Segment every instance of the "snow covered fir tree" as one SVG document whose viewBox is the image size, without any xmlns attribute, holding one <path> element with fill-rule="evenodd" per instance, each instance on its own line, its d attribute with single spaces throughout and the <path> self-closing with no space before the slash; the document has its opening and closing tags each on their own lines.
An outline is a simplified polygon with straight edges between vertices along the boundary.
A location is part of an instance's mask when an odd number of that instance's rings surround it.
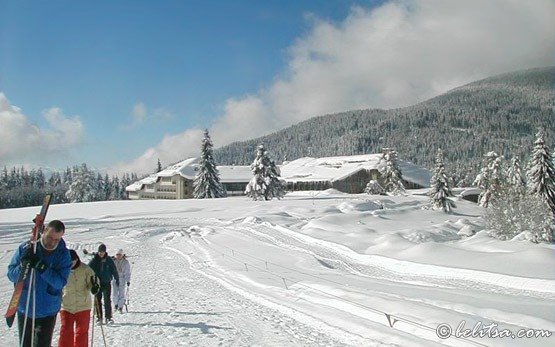
<svg viewBox="0 0 555 347">
<path fill-rule="evenodd" d="M 160 161 L 160 159 L 158 159 L 157 162 L 157 167 L 155 172 L 158 173 L 162 171 L 162 165 Z"/>
<path fill-rule="evenodd" d="M 251 171 L 253 172 L 253 176 L 247 185 L 245 190 L 245 194 L 255 200 L 270 200 L 275 197 L 279 199 L 283 197 L 285 193 L 283 185 L 279 178 L 280 174 L 279 170 L 274 161 L 272 161 L 263 145 L 258 145 L 256 157 L 251 166 Z"/>
<path fill-rule="evenodd" d="M 516 190 L 520 191 L 525 189 L 526 184 L 525 179 L 523 175 L 521 166 L 520 161 L 518 157 L 513 157 L 507 171 L 507 178 L 509 186 Z"/>
<path fill-rule="evenodd" d="M 532 154 L 528 167 L 527 176 L 529 193 L 541 197 L 549 207 L 555 220 L 555 172 L 553 158 L 549 148 L 545 142 L 545 135 L 543 130 L 541 130 L 537 133 Z"/>
<path fill-rule="evenodd" d="M 485 214 L 486 225 L 491 236 L 502 240 L 523 239 L 537 243 L 542 242 L 552 243 L 554 239 L 553 235 L 554 231 L 555 213 L 553 207 L 554 178 L 553 159 L 548 148 L 545 143 L 544 134 L 540 131 L 537 135 L 534 148 L 528 165 L 527 178 L 527 184 L 523 178 L 518 158 L 513 158 L 505 176 L 505 180 L 501 179 L 503 170 L 497 163 L 501 157 L 495 159 L 492 163 L 490 173 L 491 178 L 490 187 L 490 199 Z"/>
<path fill-rule="evenodd" d="M 382 179 L 384 183 L 384 188 L 386 192 L 392 195 L 400 195 L 405 193 L 405 188 L 402 182 L 402 174 L 398 164 L 397 153 L 394 149 L 388 148 L 384 148 L 383 151 L 379 169 L 380 174 L 382 175 Z"/>
<path fill-rule="evenodd" d="M 382 186 L 381 186 L 377 180 L 370 180 L 367 184 L 364 190 L 365 193 L 371 195 L 384 195 L 385 191 Z"/>
<path fill-rule="evenodd" d="M 436 157 L 436 162 L 433 175 L 430 184 L 430 189 L 429 194 L 431 201 L 431 205 L 433 209 L 442 210 L 445 212 L 450 212 L 455 206 L 453 201 L 449 199 L 452 195 L 447 175 L 445 169 L 443 153 L 442 149 L 438 149 Z"/>
<path fill-rule="evenodd" d="M 213 156 L 213 145 L 208 130 L 205 130 L 201 146 L 201 153 L 197 172 L 193 183 L 194 187 L 193 197 L 198 199 L 213 198 L 218 198 L 225 197 L 226 193 L 225 189 L 220 182 L 219 174 Z"/>
<path fill-rule="evenodd" d="M 496 189 L 498 189 L 502 179 L 502 160 L 496 152 L 490 151 L 484 157 L 484 163 L 479 174 L 475 178 L 474 183 L 481 191 L 479 198 L 479 206 L 488 207 Z"/>
<path fill-rule="evenodd" d="M 0 208 L 10 208 L 41 205 L 46 193 L 52 194 L 53 202 L 57 204 L 72 202 L 116 200 L 128 199 L 124 188 L 138 179 L 136 174 L 124 174 L 121 179 L 117 175 L 110 178 L 107 174 L 103 175 L 91 170 L 86 164 L 82 164 L 62 171 L 44 172 L 41 168 L 28 170 L 14 167 L 9 170 L 5 166 L 0 173 Z"/>
</svg>

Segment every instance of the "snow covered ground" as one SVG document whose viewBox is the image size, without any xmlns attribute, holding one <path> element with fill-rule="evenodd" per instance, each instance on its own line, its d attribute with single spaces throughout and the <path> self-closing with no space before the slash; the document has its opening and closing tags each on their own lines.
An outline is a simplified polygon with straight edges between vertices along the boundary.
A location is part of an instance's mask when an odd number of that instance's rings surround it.
<svg viewBox="0 0 555 347">
<path fill-rule="evenodd" d="M 521 329 L 542 329 L 555 332 L 555 245 L 538 245 L 522 241 L 501 242 L 488 237 L 483 229 L 482 209 L 471 202 L 457 201 L 457 209 L 451 214 L 428 210 L 426 196 L 392 197 L 344 194 L 332 190 L 323 192 L 295 192 L 280 200 L 254 202 L 242 197 L 211 200 L 145 201 L 123 201 L 52 205 L 47 219 L 61 219 L 67 226 L 65 240 L 70 248 L 95 251 L 100 242 L 107 244 L 109 254 L 122 247 L 131 258 L 133 270 L 128 314 L 115 314 L 115 325 L 105 327 L 108 346 L 177 346 L 182 345 L 215 346 L 435 346 L 555 346 L 555 338 L 438 338 L 436 328 L 444 322 L 454 329 L 464 320 L 466 329 L 472 329 L 478 321 L 485 325 L 493 323 L 516 334 Z M 28 237 L 32 218 L 39 210 L 34 208 L 0 210 L 0 266 L 5 273 L 13 250 Z M 0 324 L 0 346 L 17 346 L 17 330 Z M 0 279 L 0 303 L 6 308 L 13 286 L 3 275 Z M 95 346 L 102 346 L 100 331 L 95 327 Z"/>
</svg>

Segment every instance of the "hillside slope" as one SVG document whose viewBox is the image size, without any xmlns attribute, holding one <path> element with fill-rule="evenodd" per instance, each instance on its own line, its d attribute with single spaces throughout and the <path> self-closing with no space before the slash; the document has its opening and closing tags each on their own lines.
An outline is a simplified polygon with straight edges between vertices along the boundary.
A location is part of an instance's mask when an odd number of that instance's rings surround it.
<svg viewBox="0 0 555 347">
<path fill-rule="evenodd" d="M 431 168 L 436 149 L 441 147 L 444 151 L 448 167 L 458 184 L 469 184 L 476 174 L 482 155 L 492 150 L 509 157 L 515 155 L 526 161 L 538 127 L 546 127 L 549 145 L 554 144 L 555 125 L 553 92 L 555 67 L 544 67 L 515 72 L 492 77 L 465 85 L 419 104 L 399 109 L 383 110 L 377 109 L 357 110 L 315 117 L 272 134 L 256 139 L 234 143 L 216 150 L 215 156 L 219 164 L 250 164 L 254 158 L 256 145 L 264 143 L 276 161 L 291 160 L 305 156 L 349 155 L 380 152 L 382 147 L 395 147 L 401 158 Z"/>
</svg>

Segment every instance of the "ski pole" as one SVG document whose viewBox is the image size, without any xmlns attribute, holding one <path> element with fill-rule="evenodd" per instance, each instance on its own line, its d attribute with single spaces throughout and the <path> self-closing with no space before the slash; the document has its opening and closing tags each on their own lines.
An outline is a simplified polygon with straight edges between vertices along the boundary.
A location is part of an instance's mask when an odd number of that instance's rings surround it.
<svg viewBox="0 0 555 347">
<path fill-rule="evenodd" d="M 107 345 L 104 331 L 103 326 L 101 321 L 99 324 L 100 325 L 101 333 L 103 338 L 104 346 L 107 347 Z M 97 316 L 100 317 L 100 305 L 98 301 L 95 296 L 95 304 L 97 311 Z"/>
<path fill-rule="evenodd" d="M 129 286 L 126 287 L 125 303 L 125 307 L 127 314 L 129 311 L 128 312 L 129 296 Z"/>
<path fill-rule="evenodd" d="M 95 311 L 96 311 L 93 307 L 92 318 L 92 324 L 91 335 L 90 346 L 93 347 L 94 343 L 94 335 L 95 317 Z M 96 298 L 92 299 L 95 300 L 96 300 Z"/>
<path fill-rule="evenodd" d="M 36 284 L 37 280 L 36 275 L 37 277 L 36 270 L 35 272 L 32 268 L 31 275 L 33 279 L 33 285 L 29 288 L 32 292 L 33 299 L 32 318 L 32 323 L 31 325 L 32 327 L 31 332 L 32 330 L 31 341 L 31 346 L 34 346 L 35 334 L 35 327 L 36 305 Z M 37 251 L 37 245 L 38 241 L 36 239 L 33 245 L 33 252 L 36 257 Z M 37 239 L 41 238 L 44 225 L 43 226 L 38 232 L 38 236 Z"/>
<path fill-rule="evenodd" d="M 32 315 L 32 321 L 31 328 L 32 326 L 31 332 L 32 330 L 31 341 L 31 346 L 34 346 L 35 334 L 35 326 L 36 306 L 36 278 L 31 289 L 32 291 L 33 300 Z M 36 277 L 36 271 L 35 273 L 34 271 L 34 276 Z"/>
<path fill-rule="evenodd" d="M 29 285 L 27 294 L 25 310 L 24 315 L 24 321 L 22 333 L 22 337 L 20 343 L 20 347 L 24 347 L 24 342 L 27 334 L 26 333 L 28 317 L 29 308 L 31 295 L 31 290 L 34 284 L 34 270 L 32 267 L 31 270 L 29 280 Z M 34 336 L 34 331 L 32 331 L 31 334 L 31 339 L 33 334 Z"/>
</svg>

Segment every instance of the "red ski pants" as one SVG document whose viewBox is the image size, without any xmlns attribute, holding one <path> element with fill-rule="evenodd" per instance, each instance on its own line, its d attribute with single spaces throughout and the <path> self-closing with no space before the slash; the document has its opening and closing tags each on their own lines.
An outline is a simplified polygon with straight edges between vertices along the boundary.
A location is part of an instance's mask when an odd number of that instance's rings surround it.
<svg viewBox="0 0 555 347">
<path fill-rule="evenodd" d="M 59 347 L 88 347 L 88 334 L 90 318 L 90 309 L 73 314 L 67 311 L 60 311 L 61 321 Z"/>
</svg>

